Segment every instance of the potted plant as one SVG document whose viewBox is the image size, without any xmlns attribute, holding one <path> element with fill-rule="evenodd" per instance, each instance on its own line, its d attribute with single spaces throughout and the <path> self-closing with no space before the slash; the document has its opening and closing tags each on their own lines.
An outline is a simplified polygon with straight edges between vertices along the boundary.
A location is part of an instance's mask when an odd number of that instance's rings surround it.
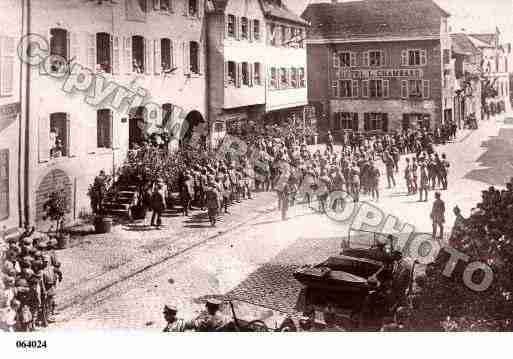
<svg viewBox="0 0 513 359">
<path fill-rule="evenodd" d="M 112 218 L 106 216 L 103 206 L 103 200 L 108 191 L 110 179 L 109 177 L 105 175 L 104 171 L 102 170 L 99 175 L 95 177 L 93 184 L 89 186 L 88 193 L 89 198 L 90 196 L 92 211 L 94 215 L 94 224 L 96 233 L 107 233 L 111 231 L 112 223 Z"/>
<path fill-rule="evenodd" d="M 69 240 L 69 233 L 64 231 L 64 223 L 65 215 L 67 211 L 67 201 L 65 195 L 62 191 L 54 191 L 50 193 L 48 200 L 44 203 L 43 209 L 46 213 L 44 220 L 48 219 L 55 222 L 55 236 L 58 242 L 59 249 L 63 249 L 67 247 Z"/>
</svg>

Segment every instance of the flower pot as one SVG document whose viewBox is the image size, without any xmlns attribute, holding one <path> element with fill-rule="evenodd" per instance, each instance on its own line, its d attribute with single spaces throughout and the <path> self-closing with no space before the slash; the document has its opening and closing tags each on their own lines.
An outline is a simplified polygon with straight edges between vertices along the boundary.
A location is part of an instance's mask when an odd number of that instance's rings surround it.
<svg viewBox="0 0 513 359">
<path fill-rule="evenodd" d="M 70 234 L 68 233 L 62 233 L 57 236 L 58 249 L 65 249 L 67 248 L 69 244 Z"/>
<path fill-rule="evenodd" d="M 98 234 L 110 233 L 112 229 L 112 218 L 108 217 L 97 216 L 94 221 L 95 231 Z"/>
</svg>

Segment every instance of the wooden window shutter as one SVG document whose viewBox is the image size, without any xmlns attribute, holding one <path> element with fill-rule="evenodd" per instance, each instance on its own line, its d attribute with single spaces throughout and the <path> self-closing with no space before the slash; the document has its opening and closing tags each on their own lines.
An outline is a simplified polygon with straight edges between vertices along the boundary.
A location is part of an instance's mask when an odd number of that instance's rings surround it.
<svg viewBox="0 0 513 359">
<path fill-rule="evenodd" d="M 370 117 L 369 113 L 365 113 L 364 116 L 364 131 L 369 131 L 371 126 L 370 125 Z"/>
<path fill-rule="evenodd" d="M 254 21 L 252 19 L 248 19 L 248 38 L 249 42 L 253 42 L 253 27 Z"/>
<path fill-rule="evenodd" d="M 367 67 L 369 66 L 369 53 L 370 52 L 366 51 L 362 53 L 362 66 Z"/>
<path fill-rule="evenodd" d="M 108 110 L 108 115 L 107 134 L 107 140 L 106 140 L 108 149 L 109 148 L 113 148 L 113 115 L 111 110 Z"/>
<path fill-rule="evenodd" d="M 124 40 L 124 55 L 125 73 L 130 75 L 133 71 L 132 56 L 132 37 L 125 37 Z"/>
<path fill-rule="evenodd" d="M 369 80 L 362 80 L 362 97 L 368 98 L 369 96 Z"/>
<path fill-rule="evenodd" d="M 183 68 L 183 72 L 185 75 L 189 75 L 191 73 L 190 68 L 190 58 L 189 43 L 186 41 L 185 40 L 182 44 L 182 48 Z"/>
<path fill-rule="evenodd" d="M 239 87 L 240 88 L 242 84 L 242 63 L 237 63 L 236 66 L 236 79 L 237 87 Z"/>
<path fill-rule="evenodd" d="M 426 99 L 430 97 L 430 81 L 428 80 L 423 80 L 422 83 L 423 86 L 421 87 L 423 88 L 422 92 L 423 98 L 427 98 Z"/>
<path fill-rule="evenodd" d="M 401 65 L 403 66 L 407 66 L 408 64 L 408 50 L 402 50 L 401 53 Z"/>
<path fill-rule="evenodd" d="M 197 62 L 198 60 L 198 67 L 200 75 L 205 73 L 205 63 L 206 59 L 203 58 L 204 53 L 205 53 L 203 50 L 204 43 L 203 42 L 199 42 L 198 45 L 198 51 L 197 55 L 198 57 Z"/>
<path fill-rule="evenodd" d="M 14 37 L 4 37 L 0 39 L 0 95 L 5 96 L 9 96 L 13 94 L 14 88 L 14 67 L 16 48 L 15 41 Z"/>
<path fill-rule="evenodd" d="M 339 53 L 335 51 L 333 53 L 333 67 L 337 69 L 340 67 L 340 60 Z"/>
<path fill-rule="evenodd" d="M 357 61 L 357 54 L 355 52 L 351 52 L 350 55 L 350 66 L 354 67 L 357 66 L 358 66 Z"/>
<path fill-rule="evenodd" d="M 358 80 L 352 80 L 352 97 L 356 98 L 359 97 L 359 86 Z"/>
<path fill-rule="evenodd" d="M 203 17 L 204 9 L 204 1 L 206 0 L 197 0 L 197 16 L 198 18 L 202 18 Z"/>
<path fill-rule="evenodd" d="M 235 18 L 235 36 L 237 40 L 240 40 L 241 36 L 241 18 L 237 16 Z"/>
<path fill-rule="evenodd" d="M 119 123 L 116 127 L 116 123 L 114 120 L 114 115 L 113 111 L 109 111 L 110 121 L 110 129 L 112 148 L 114 149 L 118 149 L 121 147 L 120 138 L 120 132 Z"/>
<path fill-rule="evenodd" d="M 385 98 L 389 98 L 390 94 L 390 85 L 389 80 L 383 80 L 383 97 Z"/>
<path fill-rule="evenodd" d="M 229 16 L 227 13 L 224 17 L 225 31 L 225 36 L 223 37 L 228 38 L 229 30 Z"/>
<path fill-rule="evenodd" d="M 78 33 L 74 32 L 70 32 L 72 33 L 69 33 L 69 40 L 70 38 L 69 45 L 70 53 L 69 60 L 75 62 L 79 64 L 83 63 L 80 54 L 80 44 L 79 37 Z"/>
<path fill-rule="evenodd" d="M 388 132 L 388 114 L 386 113 L 384 113 L 382 119 L 382 131 L 384 132 Z"/>
<path fill-rule="evenodd" d="M 426 50 L 420 50 L 420 65 L 423 66 L 427 64 L 427 55 Z"/>
<path fill-rule="evenodd" d="M 156 9 L 156 11 L 160 10 L 160 0 L 153 0 L 153 7 L 155 11 Z"/>
<path fill-rule="evenodd" d="M 338 97 L 338 81 L 332 81 L 332 97 Z"/>
<path fill-rule="evenodd" d="M 183 0 L 183 14 L 184 16 L 188 16 L 189 14 L 189 0 Z"/>
<path fill-rule="evenodd" d="M 49 116 L 40 116 L 38 123 L 38 158 L 39 162 L 47 162 L 50 157 L 50 131 Z"/>
<path fill-rule="evenodd" d="M 359 130 L 359 126 L 358 113 L 353 113 L 352 116 L 352 127 L 353 131 L 357 131 Z"/>
<path fill-rule="evenodd" d="M 161 43 L 160 39 L 155 39 L 154 42 L 154 73 L 158 75 L 161 71 L 162 66 L 161 61 Z"/>
<path fill-rule="evenodd" d="M 87 64 L 88 68 L 92 70 L 94 72 L 96 72 L 97 55 L 96 54 L 96 36 L 97 35 L 88 33 L 87 36 Z"/>
<path fill-rule="evenodd" d="M 254 81 L 253 77 L 254 71 L 254 64 L 251 62 L 248 63 L 248 67 L 249 75 L 248 73 L 249 79 L 249 86 L 252 87 L 254 86 Z"/>
<path fill-rule="evenodd" d="M 152 74 L 153 72 L 154 57 L 153 46 L 153 41 L 150 39 L 146 39 L 145 37 L 144 41 L 145 53 L 145 73 L 148 74 Z"/>
<path fill-rule="evenodd" d="M 79 134 L 76 122 L 76 120 L 74 124 L 70 119 L 70 114 L 66 112 L 66 119 L 67 141 L 67 151 L 66 155 L 70 157 L 73 157 L 77 155 L 79 143 Z"/>
<path fill-rule="evenodd" d="M 170 65 L 171 67 L 171 69 L 176 68 L 178 68 L 179 64 L 178 56 L 179 50 L 179 43 L 172 40 L 170 40 L 171 52 L 171 60 L 172 64 Z"/>
<path fill-rule="evenodd" d="M 408 80 L 401 80 L 401 97 L 404 99 L 408 98 Z"/>
<path fill-rule="evenodd" d="M 224 64 L 224 83 L 225 87 L 228 87 L 229 83 L 228 68 L 228 61 L 225 61 Z"/>
<path fill-rule="evenodd" d="M 117 36 L 113 36 L 111 37 L 112 43 L 112 72 L 115 76 L 116 75 L 120 74 L 120 66 L 121 68 L 120 59 L 120 48 L 119 37 Z"/>
</svg>

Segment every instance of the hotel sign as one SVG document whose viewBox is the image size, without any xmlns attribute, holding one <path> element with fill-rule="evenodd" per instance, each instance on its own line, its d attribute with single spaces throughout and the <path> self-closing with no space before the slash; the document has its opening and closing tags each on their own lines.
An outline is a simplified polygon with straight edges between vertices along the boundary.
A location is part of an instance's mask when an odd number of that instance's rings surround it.
<svg viewBox="0 0 513 359">
<path fill-rule="evenodd" d="M 373 69 L 371 70 L 339 70 L 338 77 L 340 79 L 371 79 L 394 78 L 402 78 L 423 79 L 423 69 Z"/>
</svg>

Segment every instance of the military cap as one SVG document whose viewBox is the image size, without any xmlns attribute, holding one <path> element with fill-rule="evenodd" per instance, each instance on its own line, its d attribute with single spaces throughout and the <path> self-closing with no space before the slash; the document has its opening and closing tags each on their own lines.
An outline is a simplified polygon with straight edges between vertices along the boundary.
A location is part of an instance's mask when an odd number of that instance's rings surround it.
<svg viewBox="0 0 513 359">
<path fill-rule="evenodd" d="M 5 277 L 4 275 L 3 281 L 6 286 L 13 286 L 15 283 L 15 277 L 13 276 L 6 275 Z"/>
<path fill-rule="evenodd" d="M 44 268 L 44 266 L 42 260 L 38 259 L 39 260 L 35 260 L 32 264 L 33 269 L 36 270 L 43 268 Z"/>
<path fill-rule="evenodd" d="M 176 314 L 178 311 L 178 309 L 173 305 L 166 304 L 164 307 L 164 312 L 167 313 L 172 313 Z"/>
<path fill-rule="evenodd" d="M 37 259 L 42 258 L 43 254 L 41 250 L 36 250 L 34 254 L 34 258 Z"/>
<path fill-rule="evenodd" d="M 27 287 L 28 285 L 27 280 L 23 278 L 18 278 L 20 279 L 16 280 L 15 285 L 16 283 L 16 287 Z"/>
<path fill-rule="evenodd" d="M 30 268 L 24 268 L 22 271 L 23 275 L 26 277 L 30 277 L 34 275 L 34 271 Z"/>
<path fill-rule="evenodd" d="M 32 245 L 33 243 L 33 242 L 32 238 L 28 237 L 24 237 L 26 238 L 23 238 L 22 243 L 25 245 Z"/>
<path fill-rule="evenodd" d="M 215 298 L 211 298 L 206 301 L 206 305 L 212 307 L 219 307 L 221 305 L 221 301 Z"/>
</svg>

